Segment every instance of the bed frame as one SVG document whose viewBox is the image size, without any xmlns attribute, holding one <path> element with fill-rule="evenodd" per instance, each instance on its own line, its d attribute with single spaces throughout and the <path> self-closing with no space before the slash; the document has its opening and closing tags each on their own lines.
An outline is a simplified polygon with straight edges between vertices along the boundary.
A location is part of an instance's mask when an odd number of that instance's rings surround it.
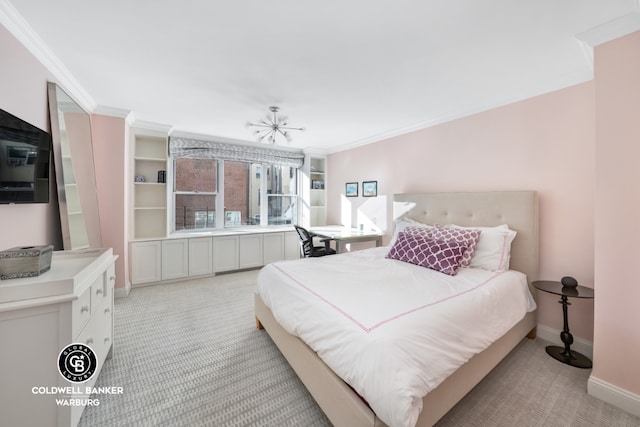
<svg viewBox="0 0 640 427">
<path fill-rule="evenodd" d="M 506 224 L 518 233 L 512 244 L 510 268 L 526 273 L 530 283 L 538 277 L 538 223 L 537 194 L 531 191 L 500 191 L 496 192 L 474 192 L 403 194 L 394 195 L 393 218 L 407 217 L 427 224 L 446 224 L 453 223 L 465 226 L 491 226 Z M 270 310 L 256 293 L 255 300 L 256 327 L 265 329 L 334 426 L 370 426 L 381 427 L 385 425 L 354 391 L 334 373 L 324 363 L 303 341 L 287 332 L 278 324 Z M 427 395 L 423 400 L 423 409 L 416 425 L 421 427 L 432 426 L 458 402 L 498 364 L 524 337 L 535 338 L 536 328 L 536 312 L 528 314 L 508 332 L 485 350 L 472 358 Z"/>
</svg>

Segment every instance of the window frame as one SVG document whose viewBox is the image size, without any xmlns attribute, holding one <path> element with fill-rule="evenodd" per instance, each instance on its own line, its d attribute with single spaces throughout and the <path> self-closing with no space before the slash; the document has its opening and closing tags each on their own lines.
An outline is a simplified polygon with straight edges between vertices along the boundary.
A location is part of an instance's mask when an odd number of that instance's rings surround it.
<svg viewBox="0 0 640 427">
<path fill-rule="evenodd" d="M 242 224 L 238 226 L 225 227 L 224 195 L 225 191 L 224 179 L 225 175 L 224 170 L 225 159 L 215 158 L 217 173 L 217 187 L 215 192 L 183 191 L 176 191 L 176 161 L 179 157 L 169 156 L 168 172 L 171 176 L 172 189 L 168 189 L 168 195 L 170 210 L 170 234 L 183 234 L 255 228 L 273 228 L 282 227 L 282 223 L 270 225 L 268 221 L 268 205 L 269 197 L 294 197 L 295 209 L 295 217 L 291 224 L 297 224 L 300 214 L 301 199 L 300 188 L 300 178 L 301 168 L 293 168 L 294 172 L 292 177 L 295 181 L 295 194 L 268 194 L 267 190 L 268 184 L 266 171 L 268 167 L 280 165 L 264 162 L 256 162 L 249 160 L 230 160 L 250 163 L 261 167 L 260 179 L 260 224 Z M 215 195 L 215 222 L 216 226 L 212 228 L 205 228 L 176 230 L 176 194 L 203 195 Z"/>
</svg>

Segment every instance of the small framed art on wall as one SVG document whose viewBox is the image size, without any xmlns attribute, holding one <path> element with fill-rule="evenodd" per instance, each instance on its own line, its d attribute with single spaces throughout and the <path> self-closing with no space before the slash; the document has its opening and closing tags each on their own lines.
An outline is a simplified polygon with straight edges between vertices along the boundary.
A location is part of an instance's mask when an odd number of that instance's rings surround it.
<svg viewBox="0 0 640 427">
<path fill-rule="evenodd" d="M 347 182 L 345 186 L 345 193 L 346 197 L 357 197 L 358 195 L 358 183 L 356 182 Z"/>
<path fill-rule="evenodd" d="M 376 197 L 377 195 L 377 181 L 363 181 L 362 186 L 362 191 L 363 197 Z"/>
</svg>

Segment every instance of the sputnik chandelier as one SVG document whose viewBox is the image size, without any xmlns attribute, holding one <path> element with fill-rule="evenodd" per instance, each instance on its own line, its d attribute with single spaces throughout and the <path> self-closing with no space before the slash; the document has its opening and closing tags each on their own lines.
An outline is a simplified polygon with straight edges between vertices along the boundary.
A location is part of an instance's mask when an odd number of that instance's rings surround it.
<svg viewBox="0 0 640 427">
<path fill-rule="evenodd" d="M 269 115 L 258 123 L 247 122 L 247 126 L 254 127 L 262 128 L 256 130 L 254 132 L 260 142 L 265 143 L 270 143 L 275 144 L 277 141 L 277 137 L 281 136 L 285 138 L 287 142 L 291 142 L 291 137 L 289 133 L 292 130 L 303 131 L 306 129 L 287 126 L 287 118 L 284 116 L 278 116 L 279 107 L 275 106 L 270 106 L 269 109 L 272 115 Z"/>
</svg>

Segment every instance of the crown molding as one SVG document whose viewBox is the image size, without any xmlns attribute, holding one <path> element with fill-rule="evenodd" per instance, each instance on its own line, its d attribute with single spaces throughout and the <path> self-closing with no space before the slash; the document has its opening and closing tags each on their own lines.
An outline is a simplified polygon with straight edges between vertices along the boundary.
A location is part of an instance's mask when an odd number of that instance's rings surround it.
<svg viewBox="0 0 640 427">
<path fill-rule="evenodd" d="M 313 147 L 307 147 L 303 149 L 303 153 L 306 155 L 310 155 L 325 156 L 329 154 L 329 150 L 323 148 Z"/>
<path fill-rule="evenodd" d="M 159 134 L 167 137 L 172 130 L 174 126 L 160 123 L 141 120 L 136 120 L 133 112 L 127 117 L 131 120 L 128 120 L 130 127 L 138 131 L 137 133 L 150 133 Z"/>
<path fill-rule="evenodd" d="M 640 8 L 636 5 L 634 12 L 625 15 L 597 26 L 591 29 L 576 35 L 576 38 L 584 43 L 592 49 L 597 46 L 640 30 Z"/>
<path fill-rule="evenodd" d="M 93 98 L 86 92 L 71 73 L 48 47 L 46 44 L 8 0 L 0 0 L 0 22 L 55 78 L 58 84 L 82 106 L 85 110 L 93 112 L 97 105 Z"/>
<path fill-rule="evenodd" d="M 480 113 L 524 101 L 556 91 L 580 84 L 593 79 L 592 68 L 589 72 L 581 71 L 566 74 L 559 77 L 554 84 L 536 88 L 536 90 L 522 92 L 492 103 L 478 103 L 436 118 L 378 134 L 350 143 L 344 144 L 327 151 L 327 155 L 352 149 L 418 131 Z"/>
<path fill-rule="evenodd" d="M 130 118 L 128 117 L 134 113 L 131 110 L 113 107 L 101 105 L 99 105 L 94 109 L 93 114 L 108 116 L 112 117 L 121 118 L 127 120 Z"/>
<path fill-rule="evenodd" d="M 584 32 L 576 34 L 575 37 L 579 44 L 582 50 L 589 67 L 592 71 L 594 67 L 594 48 L 597 46 L 624 36 L 640 30 L 640 0 L 634 4 L 634 11 L 630 13 L 592 28 Z"/>
</svg>

